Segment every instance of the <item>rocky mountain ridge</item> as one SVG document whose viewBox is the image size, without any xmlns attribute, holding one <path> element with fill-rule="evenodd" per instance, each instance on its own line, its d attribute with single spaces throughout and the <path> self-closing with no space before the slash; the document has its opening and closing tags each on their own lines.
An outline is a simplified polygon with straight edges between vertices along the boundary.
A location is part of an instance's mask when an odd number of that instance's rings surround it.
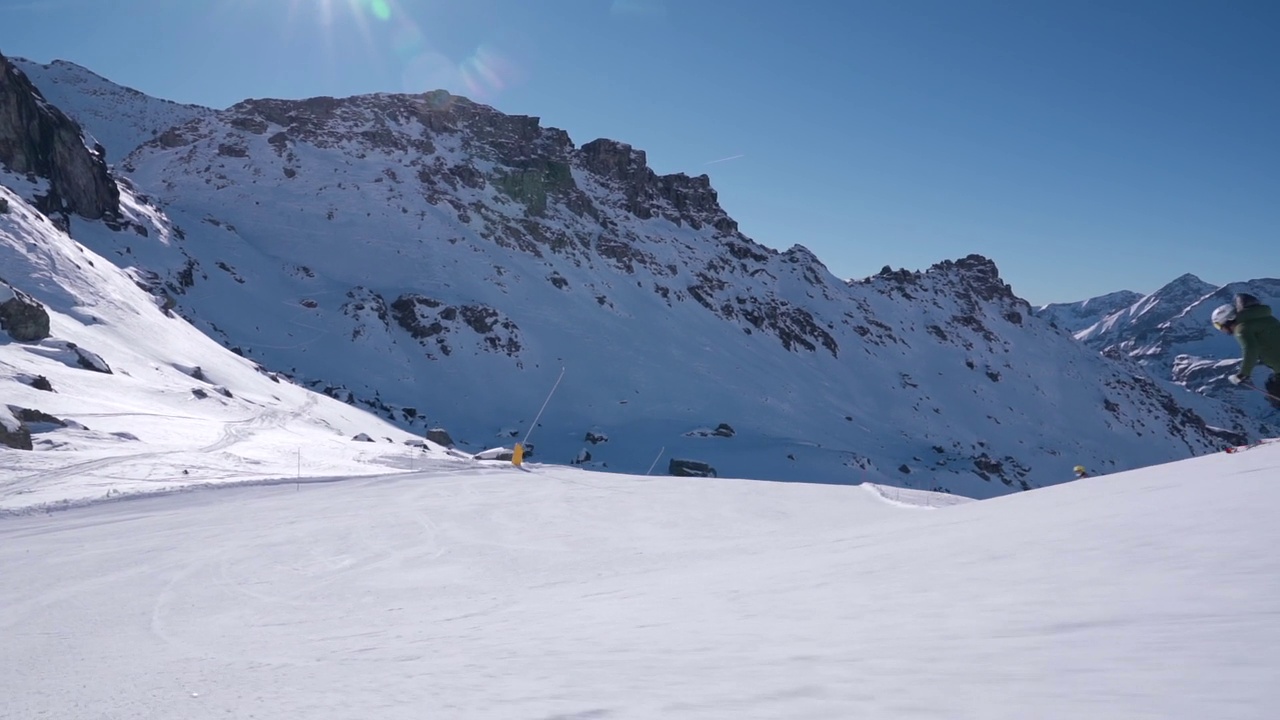
<svg viewBox="0 0 1280 720">
<path fill-rule="evenodd" d="M 76 238 L 132 272 L 137 282 L 223 344 L 265 366 L 419 432 L 443 424 L 460 444 L 476 449 L 530 436 L 538 459 L 641 472 L 663 457 L 704 460 L 724 476 L 847 482 L 868 480 L 984 496 L 1060 482 L 1077 462 L 1104 471 L 1184 457 L 1234 442 L 1250 424 L 1242 412 L 1148 379 L 1137 369 L 1102 358 L 1041 318 L 1002 281 L 992 260 L 972 255 L 919 272 L 887 269 L 862 281 L 839 281 L 802 245 L 776 251 L 745 236 L 721 208 L 708 177 L 653 173 L 642 151 L 606 138 L 576 146 L 563 130 L 437 91 L 429 94 L 245 101 L 223 111 L 195 114 L 145 140 L 119 162 L 123 230 Z M 71 96 L 68 111 L 92 128 L 102 95 Z M 558 389 L 537 427 L 529 426 L 551 387 Z"/>
</svg>

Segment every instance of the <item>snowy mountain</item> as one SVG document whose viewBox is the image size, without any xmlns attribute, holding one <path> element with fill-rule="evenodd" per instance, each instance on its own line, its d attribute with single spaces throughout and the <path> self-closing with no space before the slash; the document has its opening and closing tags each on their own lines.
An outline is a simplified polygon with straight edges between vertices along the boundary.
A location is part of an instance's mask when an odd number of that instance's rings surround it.
<svg viewBox="0 0 1280 720">
<path fill-rule="evenodd" d="M 137 270 L 123 270 L 66 235 L 64 213 L 74 214 L 76 232 L 81 238 L 109 237 L 147 227 L 146 209 L 127 189 L 110 194 L 95 189 L 94 182 L 109 177 L 100 155 L 87 148 L 68 119 L 52 107 L 15 94 L 20 78 L 0 73 L 0 118 L 18 118 L 33 142 L 14 142 L 13 125 L 0 123 L 0 195 L 0 512 L 225 482 L 259 481 L 302 474 L 382 474 L 448 455 L 439 446 L 423 452 L 421 440 L 368 413 L 296 385 L 227 350 L 169 310 L 139 286 Z M 374 442 L 352 441 L 361 433 Z"/>
<path fill-rule="evenodd" d="M 722 476 L 903 485 L 982 497 L 1064 481 L 1078 462 L 1102 471 L 1152 464 L 1213 450 L 1260 429 L 1244 414 L 1097 355 L 1041 319 L 1003 283 L 993 262 L 974 255 L 917 272 L 889 269 L 857 283 L 840 281 L 801 245 L 779 252 L 745 237 L 721 208 L 706 176 L 656 175 L 640 150 L 605 138 L 576 146 L 565 132 L 439 91 L 427 94 L 247 101 L 220 112 L 193 111 L 119 161 L 121 218 L 109 225 L 68 220 L 74 239 L 128 271 L 157 298 L 237 354 L 418 433 L 440 424 L 468 451 L 530 437 L 536 460 L 634 472 L 675 470 L 668 460 L 703 460 Z M 123 134 L 114 118 L 147 117 L 155 101 L 132 92 L 66 93 L 65 108 L 96 135 Z M 556 390 L 537 427 L 529 427 L 553 386 Z M 140 107 L 103 111 L 104 99 Z M 61 72 L 84 73 L 54 63 L 43 81 Z"/>
<path fill-rule="evenodd" d="M 162 131 L 196 118 L 213 114 L 212 109 L 154 98 L 131 88 L 115 84 L 76 64 L 58 60 L 46 65 L 19 58 L 12 58 L 12 63 L 24 73 L 52 105 L 64 109 L 75 108 L 75 117 L 82 127 L 91 128 L 89 142 L 98 142 L 106 148 L 106 160 L 116 162 L 143 143 L 159 135 Z"/>
<path fill-rule="evenodd" d="M 892 488 L 609 475 L 562 467 L 429 470 L 396 478 L 219 490 L 0 520 L 1 696 L 12 718 L 381 718 L 673 720 L 868 718 L 1259 720 L 1280 706 L 1280 631 L 1275 604 L 1280 591 L 1279 444 L 1215 455 L 979 502 Z"/>
<path fill-rule="evenodd" d="M 1070 303 L 1053 303 L 1038 307 L 1035 311 L 1036 315 L 1050 321 L 1063 329 L 1073 333 L 1088 327 L 1123 309 L 1127 309 L 1143 298 L 1142 294 L 1126 290 L 1112 293 L 1082 301 Z"/>
<path fill-rule="evenodd" d="M 1225 378 L 1239 367 L 1240 349 L 1235 339 L 1216 330 L 1211 323 L 1211 312 L 1220 305 L 1230 303 L 1237 292 L 1250 293 L 1280 310 L 1280 279 L 1260 279 L 1233 283 L 1220 287 L 1209 284 L 1192 275 L 1184 275 L 1158 290 L 1108 314 L 1089 325 L 1073 326 L 1062 321 L 1062 310 L 1073 305 L 1043 309 L 1064 327 L 1071 329 L 1080 342 L 1114 357 L 1123 357 L 1143 367 L 1155 377 L 1169 380 L 1243 408 L 1264 421 L 1276 421 L 1280 416 L 1260 395 L 1231 386 Z M 1076 304 L 1081 307 L 1090 304 L 1107 305 L 1104 298 Z"/>
</svg>

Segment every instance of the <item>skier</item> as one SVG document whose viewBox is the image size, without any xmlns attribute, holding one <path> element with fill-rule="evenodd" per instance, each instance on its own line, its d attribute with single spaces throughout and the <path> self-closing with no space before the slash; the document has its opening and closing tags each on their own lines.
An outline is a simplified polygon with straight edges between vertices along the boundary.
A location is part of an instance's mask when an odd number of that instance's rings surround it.
<svg viewBox="0 0 1280 720">
<path fill-rule="evenodd" d="M 1076 478 L 1080 479 L 1088 477 L 1088 474 L 1084 466 L 1080 465 L 1076 465 L 1073 470 Z"/>
<path fill-rule="evenodd" d="M 1269 367 L 1273 372 L 1263 388 L 1271 404 L 1280 410 L 1280 321 L 1275 318 L 1270 307 L 1262 304 L 1252 295 L 1242 293 L 1236 295 L 1233 303 L 1220 306 L 1213 312 L 1212 322 L 1220 331 L 1234 335 L 1243 350 L 1243 360 L 1239 372 L 1228 377 L 1231 384 L 1251 386 L 1251 373 L 1259 363 Z"/>
</svg>

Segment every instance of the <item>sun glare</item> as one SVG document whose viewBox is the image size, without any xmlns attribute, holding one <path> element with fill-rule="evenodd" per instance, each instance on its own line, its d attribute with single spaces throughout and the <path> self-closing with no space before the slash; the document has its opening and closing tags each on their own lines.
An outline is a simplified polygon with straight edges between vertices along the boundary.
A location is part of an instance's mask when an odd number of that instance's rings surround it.
<svg viewBox="0 0 1280 720">
<path fill-rule="evenodd" d="M 417 93 L 441 89 L 479 99 L 489 99 L 514 83 L 520 77 L 516 66 L 492 43 L 479 43 L 471 53 L 461 60 L 452 59 L 431 46 L 411 14 L 407 13 L 396 0 L 289 0 L 290 26 L 303 27 L 310 21 L 321 26 L 324 35 L 321 39 L 332 53 L 350 52 L 352 47 L 336 40 L 345 31 L 356 30 L 363 37 L 364 49 L 374 54 L 390 51 L 400 70 L 403 91 Z"/>
</svg>

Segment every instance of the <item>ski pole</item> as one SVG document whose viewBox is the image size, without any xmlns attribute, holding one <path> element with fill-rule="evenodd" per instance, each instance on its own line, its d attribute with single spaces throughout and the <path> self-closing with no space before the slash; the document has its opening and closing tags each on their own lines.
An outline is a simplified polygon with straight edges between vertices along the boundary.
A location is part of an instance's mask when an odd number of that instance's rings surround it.
<svg viewBox="0 0 1280 720">
<path fill-rule="evenodd" d="M 1280 398 L 1267 392 L 1266 391 L 1251 384 L 1248 384 L 1247 387 L 1260 393 L 1266 397 L 1276 402 L 1280 402 Z"/>
</svg>

